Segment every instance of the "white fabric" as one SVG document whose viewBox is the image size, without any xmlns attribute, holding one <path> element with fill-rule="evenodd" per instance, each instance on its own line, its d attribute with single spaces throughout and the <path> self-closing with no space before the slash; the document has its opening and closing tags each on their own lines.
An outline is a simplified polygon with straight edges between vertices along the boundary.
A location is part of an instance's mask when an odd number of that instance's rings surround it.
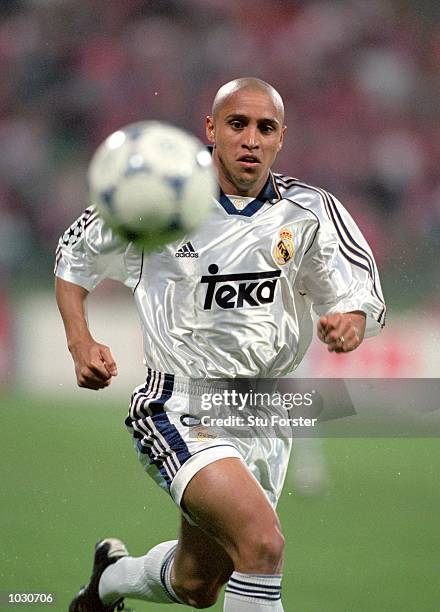
<svg viewBox="0 0 440 612">
<path fill-rule="evenodd" d="M 176 546 L 177 540 L 161 543 L 150 550 L 145 556 L 136 558 L 132 557 L 124 557 L 104 570 L 99 583 L 99 595 L 104 604 L 108 605 L 113 603 L 122 597 L 126 597 L 164 604 L 176 603 L 175 593 L 171 590 L 174 599 L 170 597 L 161 580 L 161 572 L 162 566 L 167 557 Z M 168 590 L 172 589 L 168 583 Z"/>
<path fill-rule="evenodd" d="M 280 199 L 268 201 L 251 216 L 228 213 L 219 202 L 213 202 L 212 212 L 207 221 L 194 233 L 151 254 L 141 253 L 130 243 L 126 243 L 105 226 L 92 207 L 60 238 L 57 254 L 56 275 L 91 290 L 105 278 L 117 279 L 132 289 L 142 325 L 145 363 L 153 369 L 196 378 L 249 377 L 280 377 L 294 370 L 300 362 L 311 341 L 313 330 L 311 310 L 318 314 L 340 311 L 363 310 L 367 316 L 367 335 L 377 333 L 383 323 L 384 306 L 376 267 L 369 247 L 353 220 L 340 203 L 327 193 L 285 177 L 276 177 L 273 189 Z M 280 232 L 286 228 L 291 251 L 284 262 L 279 256 Z M 193 257 L 176 257 L 176 253 L 189 241 Z"/>
<path fill-rule="evenodd" d="M 225 591 L 224 608 L 224 612 L 268 612 L 270 611 L 283 612 L 283 607 L 281 601 L 281 575 L 246 574 L 235 571 L 231 576 Z"/>
<path fill-rule="evenodd" d="M 152 408 L 164 392 L 165 374 L 149 370 L 150 385 L 137 387 L 133 392 L 129 416 L 126 422 L 131 435 L 138 434 L 134 441 L 138 457 L 146 472 L 163 488 L 170 491 L 172 497 L 179 506 L 186 487 L 197 472 L 214 461 L 229 457 L 238 457 L 243 461 L 263 489 L 271 504 L 276 507 L 285 480 L 292 443 L 292 431 L 289 427 L 277 428 L 275 434 L 273 428 L 257 425 L 233 426 L 216 426 L 218 416 L 227 416 L 230 412 L 223 405 L 204 413 L 201 409 L 201 397 L 208 391 L 212 394 L 222 391 L 221 382 L 227 387 L 228 381 L 193 381 L 174 376 L 172 395 L 161 403 L 161 411 L 156 415 L 152 414 Z M 251 415 L 262 418 L 272 416 L 286 417 L 287 413 L 284 407 L 267 405 L 255 407 Z M 199 422 L 201 417 L 214 420 L 211 426 Z"/>
<path fill-rule="evenodd" d="M 255 601 L 250 601 L 230 593 L 225 593 L 223 612 L 271 612 L 269 611 L 278 612 L 284 612 L 284 609 L 281 600 L 273 602 Z"/>
</svg>

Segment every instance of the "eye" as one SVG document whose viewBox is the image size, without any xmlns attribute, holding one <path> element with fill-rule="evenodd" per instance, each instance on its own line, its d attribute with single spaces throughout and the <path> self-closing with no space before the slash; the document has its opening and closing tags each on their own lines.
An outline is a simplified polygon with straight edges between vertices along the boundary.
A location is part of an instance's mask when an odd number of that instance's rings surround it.
<svg viewBox="0 0 440 612">
<path fill-rule="evenodd" d="M 241 121 L 237 120 L 234 120 L 230 122 L 230 126 L 234 129 L 238 130 L 242 128 L 243 127 L 243 123 Z"/>
<path fill-rule="evenodd" d="M 274 131 L 274 127 L 272 125 L 268 124 L 264 124 L 260 126 L 260 131 L 265 134 L 269 134 L 273 132 Z"/>
</svg>

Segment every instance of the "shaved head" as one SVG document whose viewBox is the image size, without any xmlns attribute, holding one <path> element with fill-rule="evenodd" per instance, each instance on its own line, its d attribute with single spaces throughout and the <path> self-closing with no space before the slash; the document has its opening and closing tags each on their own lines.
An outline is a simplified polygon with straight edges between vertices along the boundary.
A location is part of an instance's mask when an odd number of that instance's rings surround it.
<svg viewBox="0 0 440 612">
<path fill-rule="evenodd" d="M 281 96 L 271 85 L 257 78 L 238 78 L 223 85 L 218 91 L 214 99 L 211 116 L 206 117 L 205 123 L 207 140 L 213 145 L 213 161 L 216 167 L 220 186 L 226 194 L 253 197 L 257 197 L 269 179 L 271 166 L 282 147 L 285 130 L 284 121 L 284 106 Z"/>
<path fill-rule="evenodd" d="M 212 117 L 215 119 L 222 107 L 229 98 L 238 92 L 245 90 L 264 92 L 272 99 L 273 103 L 279 114 L 282 124 L 284 121 L 284 106 L 282 98 L 276 89 L 266 82 L 260 79 L 252 77 L 235 79 L 220 87 L 214 99 L 212 109 Z"/>
</svg>

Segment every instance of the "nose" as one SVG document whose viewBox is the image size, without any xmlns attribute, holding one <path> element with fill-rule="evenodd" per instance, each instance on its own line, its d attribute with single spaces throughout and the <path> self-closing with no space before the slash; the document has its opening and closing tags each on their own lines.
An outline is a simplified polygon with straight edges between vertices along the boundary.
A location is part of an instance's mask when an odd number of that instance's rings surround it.
<svg viewBox="0 0 440 612">
<path fill-rule="evenodd" d="M 248 125 L 244 133 L 244 139 L 242 145 L 245 149 L 252 150 L 259 148 L 258 133 L 257 128 L 254 126 Z"/>
</svg>

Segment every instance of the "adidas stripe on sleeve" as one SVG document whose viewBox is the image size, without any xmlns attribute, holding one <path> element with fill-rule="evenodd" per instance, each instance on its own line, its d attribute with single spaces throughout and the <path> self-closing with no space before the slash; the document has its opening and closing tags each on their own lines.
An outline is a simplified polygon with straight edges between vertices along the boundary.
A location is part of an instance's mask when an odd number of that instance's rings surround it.
<svg viewBox="0 0 440 612">
<path fill-rule="evenodd" d="M 354 310 L 363 310 L 367 315 L 367 336 L 376 334 L 385 323 L 386 310 L 378 273 L 374 257 L 370 248 L 358 227 L 348 212 L 336 198 L 324 190 L 306 184 L 294 179 L 277 175 L 277 180 L 285 198 L 288 198 L 314 213 L 318 221 L 318 228 L 313 242 L 304 257 L 299 285 L 300 289 L 313 302 L 313 308 L 318 316 L 330 312 L 348 312 Z"/>
</svg>

